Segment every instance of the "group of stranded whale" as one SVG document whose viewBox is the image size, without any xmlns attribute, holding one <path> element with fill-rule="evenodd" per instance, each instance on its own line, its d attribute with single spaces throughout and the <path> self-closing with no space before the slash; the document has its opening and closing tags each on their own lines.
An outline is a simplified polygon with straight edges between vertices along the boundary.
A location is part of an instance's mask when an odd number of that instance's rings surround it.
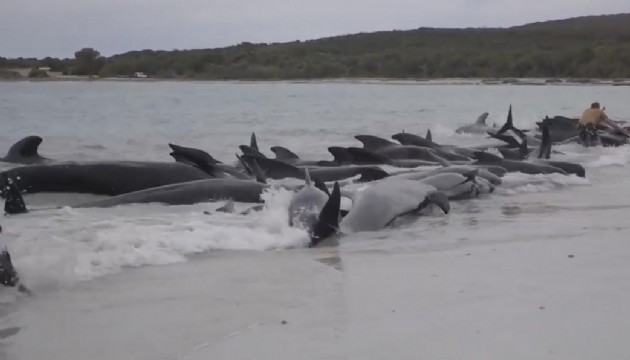
<svg viewBox="0 0 630 360">
<path fill-rule="evenodd" d="M 254 204 L 242 214 L 262 209 L 264 192 L 271 188 L 283 188 L 294 193 L 288 208 L 289 225 L 303 229 L 308 233 L 311 248 L 336 235 L 381 229 L 402 215 L 421 215 L 433 209 L 447 214 L 450 210 L 450 202 L 475 198 L 492 193 L 506 173 L 585 175 L 585 168 L 578 164 L 551 160 L 555 152 L 551 145 L 580 141 L 576 128 L 577 119 L 558 116 L 541 120 L 535 129 L 523 130 L 514 127 L 511 105 L 506 122 L 501 128 L 485 126 L 486 112 L 474 124 L 457 130 L 460 132 L 483 132 L 502 143 L 471 147 L 462 147 L 435 143 L 429 130 L 425 136 L 402 132 L 392 135 L 391 140 L 371 135 L 355 135 L 362 147 L 328 147 L 333 160 L 304 160 L 287 148 L 277 145 L 270 148 L 273 158 L 263 154 L 252 132 L 249 145 L 240 145 L 236 161 L 232 164 L 217 160 L 204 150 L 169 144 L 174 162 L 123 161 L 67 162 L 57 161 L 39 155 L 38 148 L 42 141 L 41 137 L 29 136 L 14 144 L 2 161 L 23 164 L 0 173 L 0 194 L 5 200 L 5 214 L 14 215 L 29 212 L 22 195 L 43 192 L 85 193 L 109 196 L 103 199 L 77 204 L 72 207 L 108 207 L 139 203 L 159 203 L 171 205 L 182 205 L 206 202 L 228 201 L 219 211 L 234 211 L 233 202 Z M 0 253 L 0 282 L 6 286 L 15 286 L 19 281 L 7 251 Z M 602 131 L 602 146 L 616 146 L 627 144 L 628 138 Z M 298 185 L 273 181 L 287 178 L 302 179 Z M 342 198 L 349 199 L 350 206 L 342 207 Z M 383 165 L 399 169 L 385 172 Z"/>
</svg>

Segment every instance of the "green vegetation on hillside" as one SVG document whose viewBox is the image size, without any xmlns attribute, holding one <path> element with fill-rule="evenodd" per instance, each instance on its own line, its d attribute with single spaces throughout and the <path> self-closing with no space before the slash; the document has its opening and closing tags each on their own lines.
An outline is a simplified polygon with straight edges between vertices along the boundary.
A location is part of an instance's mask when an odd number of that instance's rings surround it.
<svg viewBox="0 0 630 360">
<path fill-rule="evenodd" d="M 630 14 L 584 17 L 544 22 L 509 28 L 484 28 L 450 29 L 423 28 L 405 31 L 389 31 L 340 36 L 302 42 L 263 44 L 242 43 L 235 46 L 216 49 L 169 51 L 134 51 L 106 58 L 93 57 L 89 72 L 85 70 L 86 60 L 64 59 L 0 59 L 0 67 L 18 67 L 49 66 L 55 71 L 77 74 L 84 74 L 97 70 L 102 77 L 129 76 L 136 72 L 142 72 L 150 76 L 168 78 L 221 79 L 303 79 L 353 77 L 388 78 L 499 77 L 630 78 Z"/>
</svg>

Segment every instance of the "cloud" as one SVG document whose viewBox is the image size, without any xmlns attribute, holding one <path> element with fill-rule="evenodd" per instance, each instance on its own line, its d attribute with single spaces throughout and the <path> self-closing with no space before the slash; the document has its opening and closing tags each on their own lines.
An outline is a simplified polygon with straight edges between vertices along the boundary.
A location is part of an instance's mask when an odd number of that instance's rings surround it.
<svg viewBox="0 0 630 360">
<path fill-rule="evenodd" d="M 528 22 L 604 13 L 630 12 L 630 2 L 614 0 L 548 0 L 544 2 L 525 2 L 521 0 L 389 0 L 265 0 L 221 0 L 55 0 L 3 0 L 0 16 L 0 56 L 42 56 L 72 57 L 75 50 L 88 46 L 93 47 L 107 55 L 140 49 L 206 48 L 232 45 L 243 41 L 258 42 L 276 42 L 311 39 L 325 36 L 393 29 L 409 29 L 425 26 L 439 27 L 498 26 L 520 25 Z"/>
</svg>

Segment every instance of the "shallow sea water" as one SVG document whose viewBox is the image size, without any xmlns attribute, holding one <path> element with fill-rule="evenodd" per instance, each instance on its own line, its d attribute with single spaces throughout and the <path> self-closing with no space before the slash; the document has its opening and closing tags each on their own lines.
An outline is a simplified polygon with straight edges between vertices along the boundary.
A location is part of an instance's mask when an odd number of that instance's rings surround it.
<svg viewBox="0 0 630 360">
<path fill-rule="evenodd" d="M 453 203 L 450 215 L 437 214 L 401 222 L 388 229 L 344 236 L 337 247 L 305 250 L 306 233 L 287 226 L 286 208 L 291 194 L 281 191 L 268 194 L 267 208 L 260 213 L 246 216 L 203 213 L 223 204 L 200 204 L 192 206 L 133 205 L 107 209 L 74 209 L 70 207 L 2 218 L 3 237 L 24 280 L 38 295 L 27 300 L 0 288 L 0 350 L 10 359 L 43 359 L 54 350 L 60 359 L 111 358 L 150 359 L 182 359 L 207 338 L 224 339 L 234 331 L 253 331 L 275 315 L 270 309 L 310 310 L 326 290 L 349 294 L 344 303 L 354 308 L 359 300 L 344 277 L 357 277 L 350 264 L 376 257 L 377 261 L 415 254 L 427 254 L 514 244 L 561 243 L 575 239 L 625 239 L 629 231 L 630 147 L 588 149 L 566 144 L 555 159 L 579 162 L 587 168 L 586 179 L 573 176 L 509 174 L 494 195 Z M 490 112 L 488 123 L 502 124 L 512 103 L 517 128 L 531 128 L 546 115 L 577 116 L 591 101 L 600 101 L 613 119 L 630 120 L 627 88 L 607 86 L 504 86 L 332 83 L 118 82 L 0 82 L 0 151 L 5 151 L 21 137 L 34 134 L 43 136 L 40 154 L 58 160 L 129 160 L 170 161 L 168 142 L 203 149 L 218 159 L 232 163 L 239 144 L 248 144 L 250 132 L 256 132 L 261 150 L 270 155 L 269 146 L 284 145 L 305 159 L 330 159 L 327 146 L 358 146 L 354 134 L 371 134 L 387 138 L 401 131 L 423 134 L 430 128 L 436 142 L 462 146 L 495 143 L 482 135 L 456 135 L 455 128 L 472 122 L 483 112 Z M 313 314 L 332 327 L 300 328 L 310 340 L 296 339 L 294 355 L 312 347 L 312 358 L 370 358 L 368 351 L 362 353 L 355 337 L 343 342 L 343 357 L 316 350 L 322 342 L 345 337 L 335 332 L 356 334 L 341 320 L 353 313 L 329 298 L 333 303 Z M 34 208 L 73 203 L 95 197 L 83 195 L 38 194 L 25 197 Z M 226 349 L 207 354 L 206 358 L 249 358 Z M 211 296 L 212 309 L 200 300 Z M 161 323 L 165 310 L 174 312 Z M 14 166 L 0 163 L 2 170 Z"/>
</svg>

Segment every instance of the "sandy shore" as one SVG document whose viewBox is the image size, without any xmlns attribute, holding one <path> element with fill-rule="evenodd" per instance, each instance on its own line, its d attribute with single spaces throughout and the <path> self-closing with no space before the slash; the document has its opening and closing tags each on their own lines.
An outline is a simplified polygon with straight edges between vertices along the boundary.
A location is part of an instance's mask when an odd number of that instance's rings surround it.
<svg viewBox="0 0 630 360">
<path fill-rule="evenodd" d="M 80 291 L 66 291 L 34 300 L 17 316 L 24 325 L 9 349 L 9 359 L 48 359 L 53 354 L 60 359 L 312 359 L 548 359 L 628 359 L 627 334 L 630 330 L 630 314 L 625 309 L 630 297 L 626 280 L 630 275 L 627 259 L 630 255 L 625 239 L 604 239 L 575 238 L 480 245 L 444 251 L 417 253 L 345 252 L 341 249 L 299 250 L 274 253 L 217 256 L 195 260 L 187 264 L 141 269 L 83 285 Z"/>
</svg>

